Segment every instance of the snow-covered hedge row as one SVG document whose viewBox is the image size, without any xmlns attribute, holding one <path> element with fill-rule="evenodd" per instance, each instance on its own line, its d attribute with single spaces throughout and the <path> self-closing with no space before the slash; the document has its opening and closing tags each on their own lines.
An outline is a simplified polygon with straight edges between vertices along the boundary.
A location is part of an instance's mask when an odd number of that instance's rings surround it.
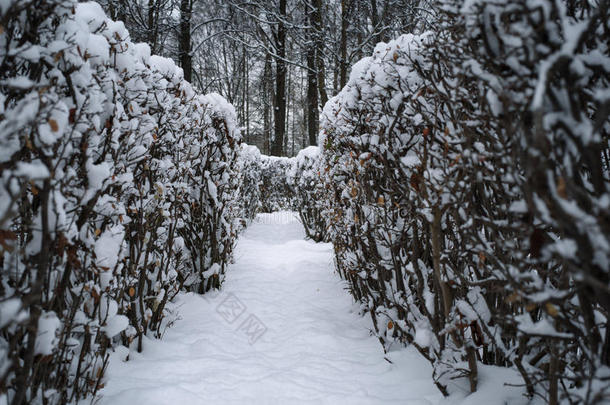
<svg viewBox="0 0 610 405">
<path fill-rule="evenodd" d="M 471 198 L 471 212 L 476 212 L 475 221 L 486 225 L 470 232 L 470 245 L 480 250 L 487 248 L 481 266 L 495 283 L 498 293 L 489 297 L 488 302 L 498 323 L 503 323 L 506 338 L 497 344 L 510 364 L 519 369 L 529 394 L 543 396 L 550 402 L 601 403 L 610 401 L 610 289 L 610 144 L 610 10 L 607 2 L 531 1 L 470 2 L 451 0 L 445 2 L 435 54 L 441 60 L 429 74 L 429 81 L 435 83 L 439 101 L 452 110 L 442 118 L 461 122 L 462 133 L 475 140 L 488 170 L 474 172 L 470 177 L 472 184 L 482 185 Z M 456 85 L 450 75 L 460 66 L 464 69 L 457 82 L 471 85 Z"/>
<path fill-rule="evenodd" d="M 326 240 L 327 236 L 326 228 L 327 224 L 323 211 L 323 206 L 319 203 L 324 197 L 324 192 L 322 185 L 320 170 L 320 148 L 316 146 L 311 146 L 300 151 L 296 157 L 292 158 L 292 167 L 289 173 L 287 173 L 288 181 L 292 188 L 294 193 L 294 203 L 299 215 L 307 236 L 317 242 Z"/>
<path fill-rule="evenodd" d="M 240 188 L 238 205 L 239 203 L 240 213 L 239 217 L 242 221 L 241 226 L 246 226 L 248 221 L 253 220 L 260 208 L 261 202 L 261 186 L 262 178 L 261 163 L 263 158 L 259 150 L 256 146 L 248 145 L 242 142 L 238 162 L 237 171 L 240 177 Z"/>
<path fill-rule="evenodd" d="M 256 147 L 247 145 L 242 145 L 243 152 L 240 156 L 239 162 L 243 178 L 242 185 L 241 202 L 244 220 L 252 219 L 258 211 L 266 213 L 285 210 L 297 210 L 308 237 L 318 242 L 326 239 L 326 222 L 323 216 L 321 206 L 311 203 L 322 198 L 322 184 L 319 171 L 319 148 L 314 145 L 300 151 L 297 156 L 291 158 L 262 155 Z"/>
<path fill-rule="evenodd" d="M 444 155 L 443 143 L 438 144 L 420 111 L 429 109 L 427 89 L 413 62 L 425 63 L 422 57 L 429 34 L 418 36 L 408 34 L 388 44 L 378 44 L 373 56 L 362 60 L 353 67 L 349 82 L 343 90 L 325 106 L 321 120 L 322 174 L 327 193 L 326 208 L 330 238 L 335 246 L 336 262 L 340 274 L 349 281 L 352 293 L 372 316 L 376 330 L 385 348 L 396 339 L 413 344 L 438 368 L 442 363 L 461 368 L 462 357 L 466 358 L 465 348 L 470 321 L 461 329 L 449 334 L 460 319 L 457 306 L 444 302 L 441 290 L 450 278 L 440 262 L 446 242 L 444 233 L 453 225 L 441 220 L 443 208 L 460 209 L 447 183 L 451 180 L 451 156 Z M 441 379 L 439 370 L 435 370 L 435 376 L 442 390 L 446 391 L 446 381 Z M 458 144 L 456 153 L 464 153 L 467 148 Z M 439 135 L 442 141 L 448 134 L 443 131 Z M 454 296 L 457 302 L 466 296 Z"/>
<path fill-rule="evenodd" d="M 395 340 L 412 344 L 433 364 L 435 381 L 442 393 L 450 394 L 455 380 L 464 377 L 473 391 L 477 389 L 480 364 L 512 368 L 522 376 L 528 394 L 555 403 L 562 397 L 581 403 L 602 403 L 609 395 L 606 377 L 610 363 L 609 223 L 610 203 L 608 162 L 610 67 L 608 8 L 554 2 L 498 1 L 443 1 L 437 32 L 419 36 L 407 35 L 389 43 L 378 45 L 373 56 L 355 64 L 348 85 L 325 106 L 321 124 L 319 172 L 322 178 L 323 199 L 309 199 L 309 207 L 325 214 L 339 272 L 349 283 L 353 294 L 372 316 L 377 333 L 386 348 Z"/>
<path fill-rule="evenodd" d="M 250 208 L 235 205 L 240 178 L 236 173 L 239 137 L 234 108 L 218 95 L 198 96 L 172 61 L 152 55 L 146 45 L 132 43 L 122 23 L 108 20 L 97 3 L 78 3 L 72 0 L 7 0 L 0 5 L 0 250 L 0 402 L 24 404 L 73 402 L 95 393 L 102 385 L 108 350 L 119 344 L 136 343 L 140 350 L 145 333 L 160 337 L 166 325 L 166 304 L 181 288 L 203 292 L 220 284 L 234 244 L 234 220 Z"/>
<path fill-rule="evenodd" d="M 267 213 L 283 210 L 292 210 L 295 208 L 294 199 L 294 191 L 289 182 L 288 175 L 292 168 L 294 162 L 293 158 L 271 156 L 265 155 L 261 155 L 260 166 L 261 179 L 260 190 L 260 211 Z"/>
<path fill-rule="evenodd" d="M 262 155 L 256 146 L 242 144 L 240 156 L 238 160 L 239 173 L 241 177 L 240 184 L 240 215 L 244 221 L 243 226 L 260 211 L 266 213 L 284 210 L 297 210 L 308 237 L 316 241 L 326 240 L 326 228 L 327 224 L 323 216 L 321 205 L 311 203 L 320 200 L 323 195 L 322 184 L 319 171 L 320 163 L 319 156 L 320 150 L 317 146 L 312 146 L 300 151 L 297 156 L 291 158 Z"/>
</svg>

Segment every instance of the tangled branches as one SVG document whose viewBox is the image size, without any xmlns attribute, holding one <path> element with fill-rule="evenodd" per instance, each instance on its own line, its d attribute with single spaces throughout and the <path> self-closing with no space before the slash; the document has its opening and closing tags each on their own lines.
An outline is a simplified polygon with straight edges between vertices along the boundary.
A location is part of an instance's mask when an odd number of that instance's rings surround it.
<svg viewBox="0 0 610 405">
<path fill-rule="evenodd" d="M 450 381 L 465 377 L 472 391 L 477 390 L 479 367 L 487 365 L 510 368 L 521 375 L 527 393 L 557 404 L 562 398 L 578 403 L 601 403 L 608 398 L 607 374 L 610 348 L 608 296 L 610 231 L 608 227 L 609 209 L 608 134 L 610 129 L 608 101 L 610 63 L 608 3 L 589 4 L 540 1 L 466 1 L 442 1 L 436 31 L 419 36 L 407 35 L 387 44 L 378 44 L 374 54 L 354 65 L 348 86 L 325 106 L 321 127 L 322 151 L 316 167 L 322 179 L 322 199 L 301 200 L 302 210 L 324 212 L 329 238 L 334 244 L 338 270 L 372 317 L 378 337 L 386 348 L 396 340 L 414 345 L 433 365 L 435 382 L 444 394 L 451 394 Z"/>
<path fill-rule="evenodd" d="M 146 45 L 132 43 L 122 24 L 107 19 L 98 4 L 67 0 L 43 1 L 10 1 L 2 10 L 0 101 L 0 171 L 0 356 L 7 361 L 0 366 L 0 396 L 13 404 L 74 402 L 96 393 L 102 385 L 109 350 L 121 343 L 142 349 L 142 337 L 149 332 L 159 338 L 166 324 L 167 303 L 183 288 L 203 292 L 220 284 L 236 238 L 235 219 L 243 212 L 232 204 L 239 189 L 236 167 L 240 137 L 233 108 L 219 95 L 202 96 L 194 92 L 172 61 L 152 55 Z"/>
</svg>

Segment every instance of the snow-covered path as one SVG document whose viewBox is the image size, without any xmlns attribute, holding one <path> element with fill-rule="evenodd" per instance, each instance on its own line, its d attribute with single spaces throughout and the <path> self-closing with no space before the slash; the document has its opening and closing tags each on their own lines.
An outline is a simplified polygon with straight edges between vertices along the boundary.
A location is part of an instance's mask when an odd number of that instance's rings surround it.
<svg viewBox="0 0 610 405">
<path fill-rule="evenodd" d="M 304 240 L 303 228 L 292 213 L 276 213 L 259 217 L 240 238 L 236 252 L 236 261 L 227 272 L 227 277 L 220 294 L 206 297 L 187 293 L 180 297 L 180 319 L 167 331 L 163 340 L 146 340 L 144 353 L 131 353 L 129 362 L 120 361 L 118 353 L 111 359 L 106 387 L 102 391 L 101 404 L 116 405 L 153 404 L 291 404 L 314 403 L 431 405 L 441 399 L 432 382 L 430 365 L 411 349 L 404 349 L 384 355 L 380 343 L 368 332 L 371 326 L 369 318 L 359 316 L 345 285 L 332 270 L 332 246 Z"/>
</svg>

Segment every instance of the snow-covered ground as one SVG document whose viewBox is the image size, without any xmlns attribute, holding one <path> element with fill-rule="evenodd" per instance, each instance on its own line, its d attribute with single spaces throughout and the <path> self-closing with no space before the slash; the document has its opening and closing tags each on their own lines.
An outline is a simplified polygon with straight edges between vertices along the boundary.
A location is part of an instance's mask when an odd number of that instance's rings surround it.
<svg viewBox="0 0 610 405">
<path fill-rule="evenodd" d="M 333 270 L 331 245 L 306 241 L 303 229 L 294 213 L 261 214 L 241 236 L 237 246 L 235 263 L 229 269 L 221 292 L 203 295 L 181 294 L 173 307 L 179 314 L 179 319 L 167 330 L 163 340 L 146 339 L 143 354 L 120 349 L 112 355 L 100 404 L 112 405 L 281 404 L 348 404 L 457 405 L 540 405 L 542 401 L 528 402 L 521 387 L 507 387 L 505 383 L 519 385 L 521 381 L 513 370 L 480 365 L 478 392 L 469 395 L 467 381 L 455 381 L 450 388 L 452 395 L 444 400 L 433 384 L 431 366 L 412 348 L 395 348 L 385 355 L 377 339 L 370 335 L 371 318 L 360 316 L 344 283 Z M 129 361 L 123 361 L 129 353 Z"/>
<path fill-rule="evenodd" d="M 409 349 L 384 354 L 378 340 L 369 333 L 371 326 L 369 318 L 358 316 L 356 306 L 332 266 L 332 246 L 304 240 L 304 231 L 292 213 L 276 213 L 259 216 L 240 238 L 236 253 L 236 263 L 229 268 L 221 293 L 207 297 L 184 293 L 178 300 L 180 319 L 167 331 L 163 340 L 147 340 L 142 354 L 131 352 L 129 362 L 120 361 L 124 353 L 113 355 L 107 375 L 108 379 L 100 403 L 109 405 L 136 404 L 289 404 L 314 403 L 431 405 L 438 402 L 440 395 L 432 383 L 430 366 L 421 356 Z"/>
</svg>

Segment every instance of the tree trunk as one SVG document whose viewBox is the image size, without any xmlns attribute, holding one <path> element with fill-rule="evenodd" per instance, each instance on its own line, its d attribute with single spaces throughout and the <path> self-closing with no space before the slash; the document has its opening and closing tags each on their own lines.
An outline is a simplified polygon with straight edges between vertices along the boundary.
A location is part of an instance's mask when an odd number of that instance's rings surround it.
<svg viewBox="0 0 610 405">
<path fill-rule="evenodd" d="M 340 50 L 340 77 L 339 88 L 342 89 L 346 85 L 347 81 L 347 38 L 348 16 L 349 0 L 341 0 L 341 27 Z"/>
<path fill-rule="evenodd" d="M 278 23 L 276 41 L 277 58 L 276 59 L 276 92 L 274 100 L 274 126 L 275 132 L 271 150 L 271 154 L 277 156 L 282 156 L 285 131 L 286 111 L 286 65 L 285 61 L 286 51 L 286 28 L 284 22 L 286 16 L 287 0 L 280 0 L 279 12 L 280 16 Z"/>
<path fill-rule="evenodd" d="M 317 80 L 315 70 L 315 60 L 314 53 L 311 49 L 307 55 L 307 65 L 310 70 L 307 73 L 307 109 L 308 131 L 309 145 L 317 145 L 317 135 L 319 123 L 318 98 Z"/>
<path fill-rule="evenodd" d="M 325 70 L 323 52 L 324 47 L 322 27 L 322 0 L 314 0 L 314 10 L 312 14 L 315 39 L 317 74 L 318 87 L 321 105 L 324 106 L 328 100 L 326 89 Z"/>
<path fill-rule="evenodd" d="M 185 80 L 190 82 L 192 77 L 192 57 L 190 53 L 191 51 L 191 27 L 192 5 L 191 0 L 181 0 L 180 7 L 180 27 L 179 50 L 179 61 L 184 73 Z"/>
<path fill-rule="evenodd" d="M 372 0 L 370 1 L 371 5 L 371 15 L 370 13 L 371 22 L 373 33 L 372 40 L 373 38 L 373 46 L 375 46 L 381 40 L 380 35 L 378 31 L 381 27 L 380 28 L 379 20 L 377 4 L 376 0 Z"/>
<path fill-rule="evenodd" d="M 285 129 L 284 138 L 283 149 L 284 155 L 288 156 L 288 146 L 289 138 L 292 134 L 288 130 L 290 122 L 291 108 L 294 106 L 290 104 L 295 100 L 290 97 L 293 85 L 292 80 L 293 80 L 292 75 L 292 70 L 289 66 L 287 69 L 287 76 L 286 99 L 286 115 L 284 129 Z"/>
<path fill-rule="evenodd" d="M 271 55 L 266 53 L 264 69 L 264 76 L 262 93 L 262 98 L 264 107 L 263 132 L 263 153 L 270 154 L 271 122 L 271 113 L 269 100 L 274 98 L 272 94 L 273 92 L 270 85 L 272 77 L 271 68 L 272 70 L 271 61 Z"/>
<path fill-rule="evenodd" d="M 155 13 L 157 4 L 156 4 L 155 0 L 148 0 L 148 43 L 151 49 L 151 54 L 156 54 L 157 49 L 156 48 L 157 36 L 156 34 L 157 30 L 157 26 L 155 17 Z"/>
<path fill-rule="evenodd" d="M 306 56 L 307 64 L 307 108 L 306 106 L 309 145 L 317 145 L 317 135 L 319 123 L 318 98 L 316 67 L 316 54 L 315 47 L 313 46 L 316 35 L 313 29 L 309 32 L 308 39 L 308 47 Z M 309 13 L 310 26 L 315 26 L 313 15 L 313 13 Z"/>
<path fill-rule="evenodd" d="M 371 0 L 371 22 L 373 29 L 373 46 L 380 42 L 386 42 L 389 40 L 388 35 L 388 27 L 390 15 L 390 8 L 389 2 L 382 2 L 382 7 L 380 11 L 376 0 Z M 413 7 L 416 7 L 416 4 L 412 4 Z"/>
<path fill-rule="evenodd" d="M 249 74 L 248 55 L 246 51 L 246 47 L 243 45 L 243 52 L 244 74 L 244 110 L 246 129 L 246 133 L 245 135 L 247 143 L 250 143 L 250 136 L 249 105 L 249 98 L 250 100 L 249 91 Z"/>
</svg>

